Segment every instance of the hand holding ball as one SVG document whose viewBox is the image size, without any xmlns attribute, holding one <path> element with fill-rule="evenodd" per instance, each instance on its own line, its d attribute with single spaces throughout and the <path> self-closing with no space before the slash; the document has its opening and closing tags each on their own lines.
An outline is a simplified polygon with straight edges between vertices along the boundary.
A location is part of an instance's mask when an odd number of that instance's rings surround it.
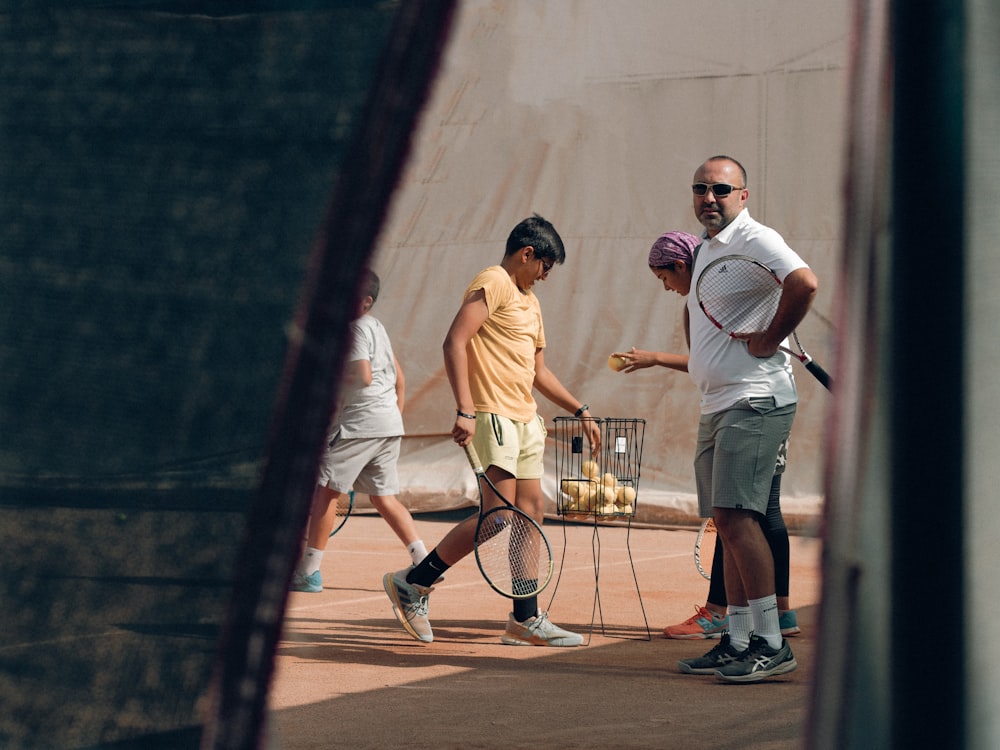
<svg viewBox="0 0 1000 750">
<path fill-rule="evenodd" d="M 608 366 L 614 371 L 621 371 L 628 366 L 628 362 L 622 357 L 614 355 L 608 357 Z"/>
</svg>

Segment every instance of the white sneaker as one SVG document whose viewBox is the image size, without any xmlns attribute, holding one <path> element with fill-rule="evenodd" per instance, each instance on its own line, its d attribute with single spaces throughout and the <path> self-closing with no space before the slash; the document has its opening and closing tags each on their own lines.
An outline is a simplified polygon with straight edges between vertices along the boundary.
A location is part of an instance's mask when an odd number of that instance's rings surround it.
<svg viewBox="0 0 1000 750">
<path fill-rule="evenodd" d="M 423 587 L 408 583 L 406 579 L 409 567 L 400 571 L 386 573 L 383 577 L 383 586 L 392 603 L 395 616 L 407 632 L 416 639 L 425 642 L 433 642 L 433 632 L 428 618 L 429 604 L 428 598 L 433 587 Z"/>
<path fill-rule="evenodd" d="M 523 622 L 515 621 L 513 614 L 510 614 L 505 632 L 501 639 L 502 643 L 506 645 L 528 645 L 562 647 L 580 646 L 583 642 L 583 636 L 560 628 L 549 621 L 547 612 L 543 612 Z"/>
</svg>

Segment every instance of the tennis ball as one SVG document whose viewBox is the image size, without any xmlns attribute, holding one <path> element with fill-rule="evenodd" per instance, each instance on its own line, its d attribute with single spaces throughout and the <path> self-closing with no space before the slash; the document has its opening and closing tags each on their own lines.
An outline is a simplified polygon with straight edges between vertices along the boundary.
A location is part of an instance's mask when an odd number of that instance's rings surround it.
<svg viewBox="0 0 1000 750">
<path fill-rule="evenodd" d="M 581 466 L 581 470 L 584 476 L 590 478 L 597 478 L 600 474 L 600 468 L 596 461 L 592 460 L 586 460 Z"/>
<path fill-rule="evenodd" d="M 613 491 L 618 487 L 618 479 L 612 472 L 608 472 L 603 474 L 600 480 L 601 484 L 606 488 L 610 489 Z"/>
<path fill-rule="evenodd" d="M 581 483 L 577 480 L 562 480 L 561 484 L 563 492 L 573 498 L 579 498 L 581 489 L 580 485 Z"/>
<path fill-rule="evenodd" d="M 619 486 L 616 493 L 616 504 L 624 506 L 629 506 L 635 501 L 636 495 L 636 491 L 634 487 L 628 486 Z"/>
<path fill-rule="evenodd" d="M 628 364 L 624 358 L 615 355 L 611 355 L 608 359 L 608 364 L 611 369 L 615 371 L 620 371 L 624 369 Z"/>
<path fill-rule="evenodd" d="M 622 507 L 622 511 L 624 514 L 631 515 L 633 514 L 633 505 L 631 504 L 627 504 Z"/>
</svg>

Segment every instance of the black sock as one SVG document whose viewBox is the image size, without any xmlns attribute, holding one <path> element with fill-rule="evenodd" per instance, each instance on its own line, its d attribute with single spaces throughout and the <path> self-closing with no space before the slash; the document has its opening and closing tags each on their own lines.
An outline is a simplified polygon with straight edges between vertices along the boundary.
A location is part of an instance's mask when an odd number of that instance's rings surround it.
<svg viewBox="0 0 1000 750">
<path fill-rule="evenodd" d="M 516 599 L 513 603 L 513 615 L 515 620 L 520 623 L 538 614 L 537 595 L 526 599 Z"/>
<path fill-rule="evenodd" d="M 432 586 L 433 584 L 450 566 L 443 562 L 437 553 L 435 548 L 416 566 L 407 574 L 406 579 L 409 583 L 426 587 Z"/>
</svg>

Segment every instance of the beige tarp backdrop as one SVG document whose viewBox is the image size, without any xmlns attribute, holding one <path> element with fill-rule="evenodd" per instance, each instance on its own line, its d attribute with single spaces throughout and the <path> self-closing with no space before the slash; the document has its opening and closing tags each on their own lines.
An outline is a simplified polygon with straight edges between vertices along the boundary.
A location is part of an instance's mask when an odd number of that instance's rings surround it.
<svg viewBox="0 0 1000 750">
<path fill-rule="evenodd" d="M 646 419 L 637 522 L 690 522 L 695 516 L 692 458 L 698 412 L 697 394 L 687 375 L 659 368 L 624 376 L 608 370 L 607 354 L 630 346 L 684 352 L 681 297 L 665 292 L 645 265 L 652 241 L 665 230 L 701 231 L 692 211 L 689 185 L 695 168 L 707 157 L 721 152 L 738 158 L 749 171 L 750 215 L 776 229 L 817 271 L 823 285 L 813 313 L 799 330 L 805 347 L 835 375 L 831 322 L 839 244 L 849 6 L 815 0 L 726 1 L 710 9 L 680 1 L 463 2 L 455 34 L 415 139 L 411 160 L 380 242 L 375 264 L 384 291 L 373 312 L 387 325 L 407 378 L 406 438 L 401 463 L 402 499 L 418 512 L 469 505 L 475 489 L 462 453 L 449 440 L 455 404 L 443 368 L 441 344 L 465 286 L 475 272 L 500 260 L 507 234 L 516 222 L 536 211 L 556 224 L 567 246 L 567 261 L 536 287 L 546 319 L 546 361 L 573 393 L 590 403 L 594 415 Z M 822 490 L 824 425 L 831 396 L 796 363 L 801 398 L 783 489 L 785 514 L 811 522 L 818 519 Z M 551 499 L 555 485 L 554 451 L 549 450 L 546 488 Z M 539 397 L 540 412 L 549 426 L 560 411 Z"/>
</svg>

